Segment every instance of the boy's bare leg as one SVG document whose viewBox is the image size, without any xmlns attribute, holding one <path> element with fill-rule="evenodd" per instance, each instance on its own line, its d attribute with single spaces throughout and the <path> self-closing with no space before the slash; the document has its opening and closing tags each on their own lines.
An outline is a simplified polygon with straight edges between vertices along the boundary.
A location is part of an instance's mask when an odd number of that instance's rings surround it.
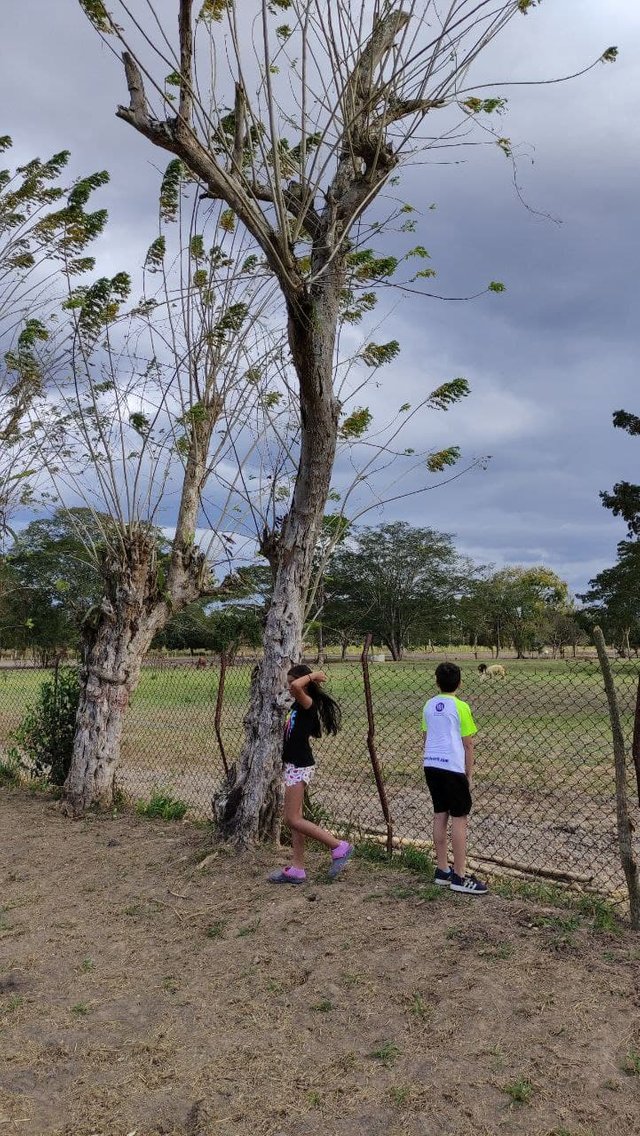
<svg viewBox="0 0 640 1136">
<path fill-rule="evenodd" d="M 437 867 L 444 872 L 448 872 L 448 852 L 447 833 L 449 817 L 448 812 L 434 813 L 433 824 L 433 840 L 437 863 Z"/>
<path fill-rule="evenodd" d="M 467 820 L 467 816 L 451 817 L 451 836 L 454 859 L 454 872 L 461 877 L 465 877 L 466 865 Z"/>
</svg>

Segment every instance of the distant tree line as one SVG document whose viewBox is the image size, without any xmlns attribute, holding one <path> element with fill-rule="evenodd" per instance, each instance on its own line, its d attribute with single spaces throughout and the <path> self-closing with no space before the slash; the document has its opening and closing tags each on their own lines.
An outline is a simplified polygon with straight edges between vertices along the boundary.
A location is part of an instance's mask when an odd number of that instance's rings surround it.
<svg viewBox="0 0 640 1136">
<path fill-rule="evenodd" d="M 396 661 L 411 650 L 439 645 L 490 649 L 495 658 L 508 649 L 520 657 L 547 649 L 554 657 L 585 643 L 595 608 L 577 609 L 564 582 L 549 566 L 480 566 L 458 552 L 452 535 L 395 521 L 375 527 L 347 528 L 323 570 L 305 630 L 306 647 L 322 653 L 328 646 L 345 654 L 350 644 L 361 643 L 367 631 Z M 80 649 L 82 621 L 90 620 L 101 595 L 94 548 L 89 555 L 85 540 L 92 521 L 87 509 L 68 509 L 33 522 L 17 534 L 0 567 L 0 648 L 33 654 L 44 665 L 60 654 Z M 240 568 L 220 583 L 213 596 L 188 605 L 171 620 L 152 643 L 152 650 L 226 653 L 227 657 L 260 645 L 272 581 L 270 567 L 264 562 Z M 607 603 L 613 629 L 621 599 L 613 592 Z M 167 557 L 167 541 L 157 530 L 158 556 Z M 100 518 L 95 525 L 95 543 L 100 541 L 106 518 Z M 635 643 L 635 622 L 628 632 L 629 643 Z M 593 591 L 604 586 L 600 578 L 591 582 Z M 636 588 L 627 605 L 635 603 Z"/>
</svg>

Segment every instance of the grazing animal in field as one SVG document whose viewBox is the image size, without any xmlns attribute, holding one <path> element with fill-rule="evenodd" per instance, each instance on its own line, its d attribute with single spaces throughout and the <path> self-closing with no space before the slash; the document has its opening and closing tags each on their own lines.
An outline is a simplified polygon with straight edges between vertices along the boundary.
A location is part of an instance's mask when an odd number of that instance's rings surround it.
<svg viewBox="0 0 640 1136">
<path fill-rule="evenodd" d="M 196 664 L 196 669 L 202 669 L 207 667 L 207 659 L 201 656 L 197 660 Z"/>
<path fill-rule="evenodd" d="M 505 668 L 499 664 L 495 664 L 488 666 L 483 663 L 478 666 L 478 668 L 481 678 L 499 678 L 503 679 L 506 678 Z"/>
</svg>

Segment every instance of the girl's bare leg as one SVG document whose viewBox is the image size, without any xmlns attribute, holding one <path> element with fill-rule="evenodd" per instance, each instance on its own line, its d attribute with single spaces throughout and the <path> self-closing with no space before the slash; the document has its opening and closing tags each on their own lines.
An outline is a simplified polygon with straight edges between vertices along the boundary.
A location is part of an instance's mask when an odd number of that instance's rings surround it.
<svg viewBox="0 0 640 1136">
<path fill-rule="evenodd" d="M 291 827 L 292 847 L 292 866 L 300 869 L 304 869 L 304 861 L 305 839 L 304 835 Z"/>
<path fill-rule="evenodd" d="M 294 861 L 294 867 L 303 867 L 304 845 L 305 838 L 316 840 L 332 850 L 338 847 L 340 843 L 331 833 L 317 825 L 303 818 L 302 813 L 304 798 L 305 783 L 301 782 L 285 788 L 284 813 L 284 820 L 291 830 Z"/>
</svg>

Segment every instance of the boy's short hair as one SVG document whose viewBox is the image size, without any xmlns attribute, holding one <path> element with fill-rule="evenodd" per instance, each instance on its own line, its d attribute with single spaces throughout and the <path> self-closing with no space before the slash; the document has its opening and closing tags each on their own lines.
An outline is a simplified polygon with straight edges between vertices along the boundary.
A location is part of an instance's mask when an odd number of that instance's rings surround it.
<svg viewBox="0 0 640 1136">
<path fill-rule="evenodd" d="M 457 664 L 450 662 L 442 662 L 436 669 L 435 673 L 436 681 L 440 690 L 444 693 L 452 693 L 460 687 L 461 679 L 461 672 L 460 668 Z"/>
</svg>

